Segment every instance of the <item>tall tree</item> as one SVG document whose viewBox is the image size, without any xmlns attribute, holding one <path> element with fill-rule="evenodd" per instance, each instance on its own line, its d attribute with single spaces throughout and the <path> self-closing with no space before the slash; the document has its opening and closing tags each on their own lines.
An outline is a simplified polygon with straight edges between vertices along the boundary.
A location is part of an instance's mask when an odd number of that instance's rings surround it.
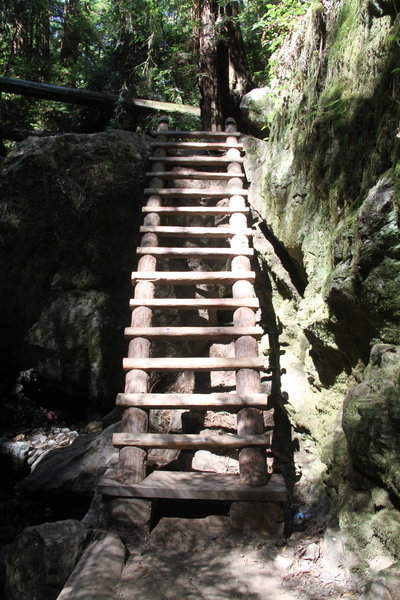
<svg viewBox="0 0 400 600">
<path fill-rule="evenodd" d="M 193 8 L 195 31 L 196 48 L 199 59 L 198 85 L 200 90 L 202 119 L 204 128 L 219 130 L 223 128 L 224 120 L 228 117 L 234 117 L 240 126 L 241 118 L 239 107 L 241 96 L 252 88 L 248 69 L 243 41 L 238 20 L 238 1 L 224 2 L 217 0 L 195 0 Z"/>
<path fill-rule="evenodd" d="M 269 0 L 99 0 L 0 0 L 0 75 L 116 93 L 124 93 L 128 98 L 134 96 L 196 105 L 200 95 L 205 127 L 222 129 L 226 116 L 234 116 L 240 126 L 239 101 L 250 85 L 240 26 L 240 22 L 253 72 L 258 74 L 260 86 L 266 83 L 267 64 L 271 45 L 261 48 L 262 39 L 276 39 L 271 7 L 302 3 L 308 0 L 287 0 L 272 5 Z M 32 126 L 49 130 L 66 130 L 80 128 L 81 109 L 3 95 L 0 110 L 0 120 L 9 125 Z M 112 126 L 128 126 L 124 119 L 124 104 L 120 102 Z M 280 12 L 278 22 L 281 28 L 282 17 Z M 199 86 L 194 85 L 197 72 Z"/>
<path fill-rule="evenodd" d="M 29 76 L 37 78 L 47 77 L 49 73 L 50 57 L 50 19 L 49 0 L 35 0 L 24 2 L 20 0 L 5 0 L 0 6 L 0 67 L 2 71 L 2 75 L 6 76 L 15 68 L 19 71 L 20 77 Z"/>
<path fill-rule="evenodd" d="M 214 0 L 195 0 L 194 8 L 195 28 L 195 37 L 197 53 L 199 58 L 199 70 L 197 79 L 197 83 L 200 90 L 201 98 L 200 104 L 203 126 L 206 129 L 222 129 L 223 119 L 221 101 L 218 84 L 219 80 L 217 64 L 217 53 L 216 24 L 218 8 L 218 3 Z"/>
<path fill-rule="evenodd" d="M 61 62 L 67 63 L 69 62 L 76 63 L 79 56 L 79 47 L 82 37 L 79 20 L 82 9 L 80 0 L 66 0 L 63 12 L 63 35 L 60 56 Z"/>
</svg>

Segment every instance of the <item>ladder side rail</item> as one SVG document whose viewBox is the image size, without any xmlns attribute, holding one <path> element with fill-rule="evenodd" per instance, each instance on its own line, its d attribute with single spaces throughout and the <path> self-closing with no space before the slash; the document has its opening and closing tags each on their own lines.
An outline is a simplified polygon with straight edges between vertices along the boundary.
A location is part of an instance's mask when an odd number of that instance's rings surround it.
<svg viewBox="0 0 400 600">
<path fill-rule="evenodd" d="M 146 477 L 146 471 L 147 451 L 142 448 L 130 446 L 120 447 L 119 454 L 119 459 L 117 476 L 119 480 L 125 483 L 138 483 Z M 123 434 L 137 434 L 149 432 L 148 410 L 135 407 L 128 407 L 123 411 L 121 430 Z M 149 391 L 149 372 L 138 369 L 132 369 L 126 372 L 124 393 L 145 393 Z M 151 341 L 145 338 L 137 337 L 129 341 L 128 352 L 128 358 L 149 358 L 151 349 Z M 150 327 L 152 322 L 152 308 L 144 306 L 139 306 L 133 309 L 131 319 L 131 327 Z M 146 281 L 140 281 L 135 285 L 134 296 L 136 300 L 153 298 L 155 287 L 153 283 Z M 138 266 L 138 272 L 155 271 L 157 261 L 156 257 L 149 254 L 145 254 L 139 257 Z M 158 247 L 158 236 L 153 233 L 146 233 L 141 237 L 140 247 Z M 147 213 L 144 219 L 146 225 L 155 227 L 160 224 L 160 216 L 156 213 Z M 166 151 L 160 148 L 156 155 L 161 159 L 152 165 L 152 170 L 164 170 L 165 166 L 162 159 L 166 156 Z M 146 206 L 160 206 L 162 201 L 160 196 L 155 194 L 147 198 Z M 158 133 L 168 130 L 168 119 L 162 116 L 159 121 Z M 164 186 L 162 180 L 153 180 L 151 185 L 155 188 Z"/>
<path fill-rule="evenodd" d="M 248 447 L 240 449 L 239 456 L 240 482 L 250 486 L 259 486 L 267 483 L 266 452 L 262 448 Z M 237 413 L 237 431 L 239 436 L 263 434 L 264 430 L 263 416 L 261 411 L 256 408 L 245 407 Z M 232 258 L 231 270 L 239 277 L 232 287 L 232 295 L 234 299 L 246 298 L 254 296 L 254 288 L 250 281 L 240 279 L 240 274 L 251 269 L 250 259 L 242 254 Z M 261 382 L 259 370 L 244 368 L 236 371 L 236 394 L 261 393 Z M 235 189 L 241 184 L 241 180 L 234 176 L 242 171 L 242 166 L 238 159 L 240 159 L 240 151 L 233 147 L 237 144 L 236 137 L 231 136 L 226 138 L 226 144 L 231 143 L 232 147 L 225 154 L 232 160 L 227 169 L 233 176 L 228 182 L 228 188 Z M 234 341 L 236 358 L 259 356 L 257 340 L 250 336 L 241 336 Z M 256 317 L 254 311 L 244 306 L 235 310 L 233 317 L 233 323 L 235 327 L 256 326 Z M 230 218 L 230 225 L 233 230 L 240 232 L 247 227 L 247 218 L 242 212 L 236 212 Z M 248 238 L 239 232 L 231 238 L 231 247 L 236 250 L 248 248 Z M 230 207 L 239 209 L 245 206 L 245 196 L 235 195 L 230 198 Z M 226 132 L 236 132 L 236 122 L 232 119 L 227 119 L 225 126 Z"/>
</svg>

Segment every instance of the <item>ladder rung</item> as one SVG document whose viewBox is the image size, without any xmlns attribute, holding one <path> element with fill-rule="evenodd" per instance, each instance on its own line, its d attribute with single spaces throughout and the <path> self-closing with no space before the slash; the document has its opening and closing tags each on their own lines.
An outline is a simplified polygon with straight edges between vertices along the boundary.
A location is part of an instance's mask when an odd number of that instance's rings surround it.
<svg viewBox="0 0 400 600">
<path fill-rule="evenodd" d="M 124 370 L 163 371 L 174 371 L 178 372 L 185 371 L 233 371 L 241 369 L 246 369 L 263 370 L 265 366 L 264 364 L 265 360 L 261 357 L 227 358 L 212 358 L 196 357 L 184 358 L 180 357 L 178 358 L 127 358 L 123 359 L 123 366 Z"/>
<path fill-rule="evenodd" d="M 153 156 L 148 159 L 152 162 L 157 162 L 174 165 L 217 165 L 234 163 L 244 163 L 244 157 L 238 157 L 233 159 L 226 156 L 215 157 L 205 156 L 187 156 L 165 157 Z"/>
<path fill-rule="evenodd" d="M 242 150 L 243 148 L 243 144 L 239 142 L 232 144 L 228 144 L 224 142 L 211 142 L 213 141 L 205 142 L 193 142 L 171 141 L 166 142 L 162 141 L 155 141 L 151 142 L 151 147 L 156 147 L 170 149 L 179 149 L 202 150 L 227 150 L 231 148 Z"/>
<path fill-rule="evenodd" d="M 145 195 L 157 195 L 163 197 L 180 198 L 178 197 L 199 198 L 223 198 L 236 195 L 243 196 L 248 196 L 248 191 L 241 188 L 235 190 L 207 189 L 199 189 L 191 188 L 187 189 L 181 188 L 146 188 L 144 191 Z"/>
<path fill-rule="evenodd" d="M 167 131 L 153 131 L 152 135 L 156 136 L 160 135 L 170 137 L 192 138 L 219 139 L 229 137 L 235 137 L 239 138 L 242 134 L 239 132 L 226 132 L 218 131 L 214 132 L 206 131 L 197 131 L 175 130 L 169 130 Z"/>
<path fill-rule="evenodd" d="M 220 410 L 225 411 L 239 409 L 243 407 L 250 407 L 263 409 L 265 410 L 267 406 L 267 394 L 230 394 L 226 393 L 202 394 L 181 394 L 133 393 L 122 393 L 117 395 L 116 405 L 124 407 L 143 407 L 151 409 L 164 409 L 162 408 L 177 409 L 183 408 L 187 409 Z"/>
<path fill-rule="evenodd" d="M 203 171 L 177 172 L 172 170 L 170 171 L 159 171 L 147 172 L 145 176 L 152 178 L 171 179 L 181 179 L 216 180 L 220 179 L 224 180 L 228 180 L 232 178 L 239 178 L 244 179 L 246 174 L 242 173 L 211 172 Z"/>
<path fill-rule="evenodd" d="M 243 436 L 226 434 L 218 435 L 174 434 L 165 434 L 145 433 L 141 434 L 115 433 L 113 436 L 113 445 L 117 447 L 130 446 L 135 446 L 145 448 L 167 448 L 184 449 L 217 448 L 221 447 L 230 449 L 249 447 L 268 447 L 270 444 L 270 436 L 265 434 L 261 435 L 247 435 Z"/>
<path fill-rule="evenodd" d="M 230 237 L 239 234 L 249 236 L 251 236 L 252 232 L 251 228 L 236 229 L 225 227 L 201 227 L 179 226 L 140 226 L 140 233 L 153 233 L 161 236 L 176 237 L 200 237 L 217 238 Z"/>
<path fill-rule="evenodd" d="M 184 258 L 200 256 L 205 259 L 210 258 L 218 258 L 225 259 L 237 256 L 253 256 L 254 252 L 253 248 L 243 248 L 239 250 L 228 248 L 217 248 L 195 247 L 138 247 L 135 252 L 139 255 L 148 255 L 168 257 L 186 257 Z"/>
<path fill-rule="evenodd" d="M 219 189 L 198 189 L 192 188 L 188 189 L 180 188 L 146 188 L 143 192 L 147 195 L 156 195 L 164 197 L 177 198 L 181 197 L 196 198 L 222 198 L 239 195 L 243 197 L 248 195 L 248 191 L 242 188 L 234 189 L 227 189 L 223 190 Z"/>
<path fill-rule="evenodd" d="M 135 283 L 141 281 L 149 281 L 155 284 L 161 285 L 165 284 L 173 285 L 202 284 L 211 283 L 232 284 L 239 280 L 245 280 L 254 282 L 255 278 L 255 272 L 251 271 L 235 272 L 226 271 L 212 272 L 189 271 L 179 272 L 155 271 L 150 272 L 132 272 L 132 282 Z"/>
<path fill-rule="evenodd" d="M 152 308 L 168 308 L 185 310 L 208 309 L 234 310 L 243 307 L 247 307 L 255 309 L 259 308 L 259 302 L 257 298 L 245 298 L 241 299 L 221 298 L 216 299 L 198 298 L 180 298 L 153 298 L 151 299 L 130 299 L 130 308 L 145 306 Z"/>
<path fill-rule="evenodd" d="M 222 340 L 233 339 L 244 336 L 251 336 L 260 339 L 264 331 L 259 326 L 237 327 L 233 326 L 221 327 L 167 327 L 129 327 L 125 328 L 125 337 L 131 338 L 134 337 L 141 337 L 149 339 L 158 338 L 156 339 L 170 338 L 178 340 L 184 339 L 193 340 L 201 338 L 205 338 L 215 340 Z"/>
<path fill-rule="evenodd" d="M 187 214 L 210 215 L 228 215 L 237 213 L 248 214 L 249 212 L 249 207 L 235 208 L 221 206 L 215 207 L 193 206 L 163 206 L 159 207 L 153 206 L 142 206 L 142 212 L 147 213 L 172 214 Z"/>
</svg>

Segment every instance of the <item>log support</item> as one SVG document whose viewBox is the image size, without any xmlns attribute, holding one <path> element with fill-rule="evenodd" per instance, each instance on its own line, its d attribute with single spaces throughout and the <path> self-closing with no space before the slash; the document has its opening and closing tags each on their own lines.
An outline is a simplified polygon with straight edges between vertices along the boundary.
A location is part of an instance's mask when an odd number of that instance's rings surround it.
<svg viewBox="0 0 400 600">
<path fill-rule="evenodd" d="M 0 77 L 0 92 L 4 92 L 36 98 L 89 106 L 106 106 L 113 107 L 120 101 L 120 97 L 106 93 L 82 89 L 64 87 L 24 80 L 4 77 Z M 128 107 L 145 114 L 154 111 L 179 112 L 196 116 L 200 116 L 200 109 L 194 106 L 143 99 L 132 98 L 125 102 Z M 165 123 L 166 117 L 161 117 Z"/>
<path fill-rule="evenodd" d="M 127 483 L 138 483 L 146 477 L 146 467 L 147 451 L 141 448 L 127 446 L 120 449 L 119 456 L 118 476 L 120 481 Z M 125 409 L 122 418 L 122 433 L 133 434 L 147 433 L 148 429 L 148 411 L 139 408 L 131 407 Z M 127 372 L 124 393 L 145 393 L 149 391 L 149 372 L 134 369 Z M 151 343 L 147 338 L 136 337 L 129 342 L 128 353 L 128 358 L 149 358 L 151 351 Z M 151 327 L 152 319 L 152 309 L 142 305 L 132 310 L 131 327 Z M 137 300 L 154 299 L 154 284 L 149 281 L 140 281 L 135 285 L 134 298 Z M 137 272 L 156 271 L 157 258 L 149 254 L 144 254 L 139 258 Z M 142 237 L 140 244 L 142 248 L 159 246 L 157 235 L 148 232 Z M 144 219 L 144 225 L 155 227 L 161 223 L 159 214 L 149 212 Z M 146 206 L 157 208 L 163 202 L 160 196 L 153 194 L 147 198 Z M 164 169 L 162 158 L 167 154 L 165 150 L 161 149 L 156 152 L 160 157 L 160 162 L 153 165 L 153 170 Z M 168 117 L 160 117 L 158 130 L 160 134 L 168 128 Z M 159 180 L 151 187 L 163 187 L 163 181 Z"/>
<path fill-rule="evenodd" d="M 267 481 L 266 455 L 265 450 L 253 447 L 240 449 L 239 456 L 240 482 L 244 484 L 254 486 L 264 485 Z M 237 280 L 232 287 L 232 295 L 234 299 L 247 298 L 254 296 L 254 290 L 252 284 L 248 281 L 240 279 L 240 273 L 247 271 L 251 268 L 250 258 L 243 255 L 239 255 L 232 259 L 231 268 L 232 272 L 237 274 Z M 255 408 L 245 407 L 237 413 L 237 429 L 238 435 L 251 435 L 262 434 L 264 429 L 262 412 Z M 252 369 L 241 369 L 236 372 L 236 393 L 240 394 L 249 393 L 260 393 L 261 388 L 259 371 Z M 248 237 L 240 233 L 247 228 L 247 220 L 245 214 L 239 212 L 231 214 L 230 225 L 233 231 L 238 232 L 231 238 L 231 248 L 237 251 L 248 248 Z M 256 339 L 250 336 L 241 336 L 235 342 L 235 357 L 258 357 L 258 345 Z M 228 188 L 237 189 L 241 180 L 236 177 L 242 172 L 242 165 L 237 160 L 240 156 L 240 151 L 232 147 L 226 154 L 232 160 L 227 169 L 233 176 L 228 182 Z M 241 307 L 234 312 L 233 319 L 234 326 L 242 327 L 247 326 L 255 326 L 256 320 L 254 311 L 247 307 Z M 239 210 L 245 206 L 244 196 L 235 195 L 230 198 L 230 207 Z M 227 119 L 225 131 L 235 133 L 236 125 L 233 119 Z M 226 142 L 234 145 L 236 137 L 232 136 L 227 138 Z"/>
</svg>

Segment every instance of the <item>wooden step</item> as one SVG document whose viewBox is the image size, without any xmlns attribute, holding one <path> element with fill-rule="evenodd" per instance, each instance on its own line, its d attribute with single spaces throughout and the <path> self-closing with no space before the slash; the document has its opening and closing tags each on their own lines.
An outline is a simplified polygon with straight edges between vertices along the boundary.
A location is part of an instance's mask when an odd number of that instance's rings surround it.
<svg viewBox="0 0 400 600">
<path fill-rule="evenodd" d="M 283 475 L 273 474 L 265 485 L 259 486 L 252 486 L 240 484 L 239 475 L 196 472 L 155 471 L 140 483 L 129 484 L 118 481 L 116 470 L 108 469 L 99 483 L 99 492 L 104 495 L 132 498 L 150 498 L 192 500 L 204 500 L 276 502 L 286 502 L 288 497 Z"/>
<path fill-rule="evenodd" d="M 163 206 L 159 207 L 153 206 L 142 206 L 142 212 L 147 214 L 152 213 L 177 215 L 182 214 L 211 215 L 229 215 L 237 213 L 245 214 L 249 214 L 249 207 L 237 208 L 233 208 L 225 206 L 215 206 L 211 207 L 199 206 Z"/>
<path fill-rule="evenodd" d="M 226 434 L 209 434 L 205 435 L 189 434 L 148 433 L 137 434 L 121 433 L 115 433 L 112 438 L 112 442 L 115 447 L 134 446 L 143 448 L 172 449 L 208 449 L 213 448 L 236 449 L 248 447 L 260 447 L 265 448 L 270 446 L 270 434 L 252 435 L 247 435 L 243 436 Z"/>
<path fill-rule="evenodd" d="M 243 148 L 243 144 L 239 142 L 232 144 L 228 144 L 224 142 L 215 142 L 211 141 L 207 142 L 197 142 L 193 141 L 189 142 L 175 141 L 153 141 L 151 143 L 151 147 L 170 149 L 200 150 L 208 150 L 212 151 L 217 150 L 227 150 L 231 148 L 242 150 Z"/>
<path fill-rule="evenodd" d="M 218 358 L 192 357 L 188 358 L 184 357 L 166 358 L 123 358 L 123 370 L 162 371 L 174 371 L 178 372 L 187 371 L 235 371 L 241 369 L 246 369 L 263 370 L 265 367 L 265 357 L 227 358 Z"/>
<path fill-rule="evenodd" d="M 188 340 L 193 340 L 205 338 L 213 341 L 235 339 L 242 336 L 249 336 L 260 339 L 264 331 L 258 326 L 240 327 L 229 326 L 225 327 L 174 327 L 169 326 L 165 327 L 126 327 L 124 333 L 126 338 L 141 337 L 148 339 L 163 339 L 165 338 L 177 340 L 185 339 Z"/>
<path fill-rule="evenodd" d="M 236 256 L 246 256 L 250 257 L 254 255 L 254 251 L 253 248 L 243 248 L 239 250 L 228 248 L 217 248 L 195 247 L 149 247 L 137 247 L 136 250 L 137 255 L 149 255 L 167 257 L 181 257 L 185 258 L 194 257 L 201 257 L 205 259 L 213 259 L 217 258 L 226 259 L 232 258 Z"/>
<path fill-rule="evenodd" d="M 239 231 L 229 227 L 201 227 L 179 226 L 140 226 L 140 233 L 153 233 L 160 236 L 169 237 L 185 237 L 189 238 L 193 237 L 212 238 L 218 238 L 231 237 L 239 233 L 242 235 L 251 236 L 253 231 L 249 228 L 244 228 Z"/>
<path fill-rule="evenodd" d="M 254 309 L 259 309 L 259 302 L 257 298 L 244 298 L 240 299 L 224 298 L 155 298 L 150 299 L 130 299 L 130 308 L 135 308 L 141 306 L 145 306 L 151 308 L 166 308 L 184 310 L 196 310 L 200 309 L 223 310 L 235 310 L 242 307 L 248 307 Z"/>
<path fill-rule="evenodd" d="M 163 163 L 167 165 L 204 165 L 204 166 L 228 164 L 235 162 L 236 163 L 244 163 L 244 157 L 238 157 L 233 160 L 233 159 L 226 156 L 215 157 L 205 156 L 184 156 L 166 157 L 152 156 L 148 159 L 152 162 L 159 162 Z"/>
<path fill-rule="evenodd" d="M 203 171 L 192 171 L 184 173 L 171 170 L 172 171 L 151 171 L 146 173 L 146 176 L 150 178 L 171 179 L 176 179 L 221 180 L 228 180 L 232 178 L 239 178 L 244 179 L 246 174 L 242 173 L 211 172 Z"/>
<path fill-rule="evenodd" d="M 238 279 L 254 282 L 255 278 L 255 272 L 251 271 L 247 272 L 236 272 L 224 271 L 214 272 L 186 271 L 178 272 L 156 271 L 150 272 L 132 272 L 132 283 L 136 283 L 140 281 L 150 281 L 155 284 L 162 285 L 185 285 L 208 284 L 234 284 Z"/>
<path fill-rule="evenodd" d="M 188 138 L 220 139 L 228 137 L 235 137 L 239 138 L 242 134 L 239 132 L 229 132 L 217 131 L 213 132 L 209 131 L 197 131 L 175 130 L 169 130 L 167 131 L 156 131 L 152 132 L 153 136 L 180 137 L 185 139 Z"/>
<path fill-rule="evenodd" d="M 117 395 L 116 405 L 124 407 L 141 407 L 151 409 L 183 409 L 223 411 L 236 410 L 245 407 L 250 407 L 262 409 L 267 409 L 267 394 L 231 394 L 227 393 L 195 394 L 176 394 L 172 393 L 168 394 L 146 393 L 121 393 Z"/>
<path fill-rule="evenodd" d="M 162 197 L 175 198 L 180 198 L 184 197 L 191 198 L 223 198 L 236 195 L 243 196 L 243 197 L 248 195 L 248 190 L 240 188 L 233 190 L 227 190 L 229 189 L 222 190 L 217 188 L 213 189 L 177 188 L 146 188 L 144 191 L 145 195 L 157 195 Z"/>
</svg>

